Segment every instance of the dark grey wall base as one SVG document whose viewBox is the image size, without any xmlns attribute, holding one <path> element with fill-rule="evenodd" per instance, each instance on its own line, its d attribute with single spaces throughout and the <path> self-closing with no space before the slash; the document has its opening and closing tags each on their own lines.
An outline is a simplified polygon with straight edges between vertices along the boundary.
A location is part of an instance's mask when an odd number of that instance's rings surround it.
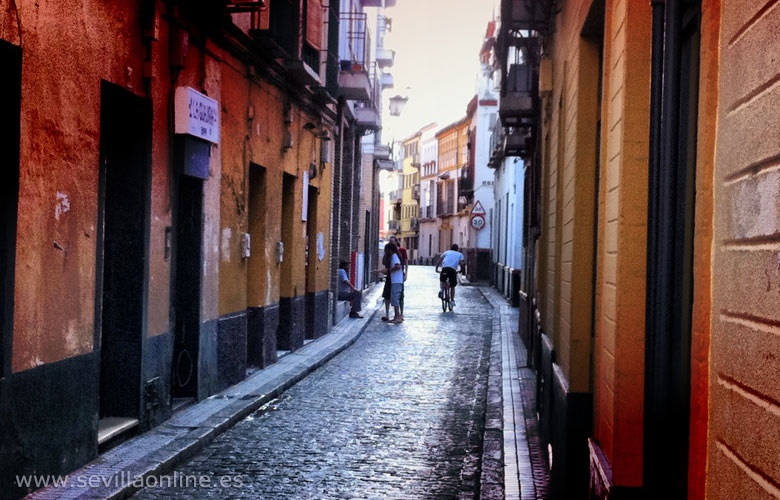
<svg viewBox="0 0 780 500">
<path fill-rule="evenodd" d="M 197 398 L 199 401 L 219 391 L 218 368 L 218 320 L 214 319 L 201 323 L 200 328 L 200 340 L 198 354 L 198 385 Z"/>
<path fill-rule="evenodd" d="M 305 323 L 305 308 L 306 300 L 304 295 L 290 298 L 285 297 L 280 298 L 279 317 L 279 326 L 277 332 L 277 345 L 278 349 L 292 351 L 296 350 L 303 346 Z"/>
<path fill-rule="evenodd" d="M 174 336 L 170 333 L 166 333 L 147 338 L 144 350 L 143 363 L 143 385 L 142 396 L 143 400 L 142 411 L 143 418 L 141 424 L 140 430 L 145 431 L 162 423 L 171 416 L 171 409 L 170 405 L 171 395 L 173 351 Z"/>
<path fill-rule="evenodd" d="M 217 341 L 219 390 L 224 389 L 241 381 L 246 377 L 247 357 L 247 311 L 241 311 L 219 317 L 218 324 Z"/>
<path fill-rule="evenodd" d="M 0 382 L 0 489 L 0 498 L 16 498 L 25 493 L 14 484 L 16 474 L 59 475 L 69 473 L 97 456 L 98 380 L 98 358 L 95 352 L 44 365 L 15 374 Z"/>
<path fill-rule="evenodd" d="M 559 365 L 553 364 L 551 441 L 553 450 L 552 468 L 550 472 L 550 486 L 553 499 L 588 498 L 589 482 L 589 456 L 588 439 L 592 433 L 592 397 L 590 393 L 581 393 L 571 392 L 564 374 Z"/>
<path fill-rule="evenodd" d="M 328 333 L 328 289 L 320 292 L 306 294 L 306 316 L 305 339 L 316 339 Z"/>
<path fill-rule="evenodd" d="M 277 333 L 279 322 L 279 304 L 274 304 L 263 307 L 250 307 L 247 311 L 247 359 L 250 366 L 265 368 L 277 361 Z"/>
</svg>

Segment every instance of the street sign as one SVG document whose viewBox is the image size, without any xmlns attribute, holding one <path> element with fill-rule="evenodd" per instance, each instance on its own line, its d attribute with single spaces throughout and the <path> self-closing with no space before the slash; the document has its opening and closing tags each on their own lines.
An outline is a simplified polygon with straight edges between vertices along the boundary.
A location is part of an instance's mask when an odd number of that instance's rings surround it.
<svg viewBox="0 0 780 500">
<path fill-rule="evenodd" d="M 472 211 L 472 215 L 484 215 L 487 213 L 486 212 L 480 201 L 476 201 L 473 207 Z"/>
<path fill-rule="evenodd" d="M 477 214 L 472 216 L 471 221 L 471 226 L 476 230 L 480 230 L 484 228 L 486 224 L 486 222 L 484 216 L 480 214 Z"/>
</svg>

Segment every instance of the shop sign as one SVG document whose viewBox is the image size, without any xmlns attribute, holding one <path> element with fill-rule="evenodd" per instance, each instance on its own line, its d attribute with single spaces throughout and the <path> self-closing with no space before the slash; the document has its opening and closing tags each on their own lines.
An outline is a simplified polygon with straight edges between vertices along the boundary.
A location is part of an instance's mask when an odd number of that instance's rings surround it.
<svg viewBox="0 0 780 500">
<path fill-rule="evenodd" d="M 217 101 L 189 87 L 176 87 L 175 96 L 175 134 L 187 134 L 218 145 L 220 136 L 219 121 L 219 105 Z"/>
</svg>

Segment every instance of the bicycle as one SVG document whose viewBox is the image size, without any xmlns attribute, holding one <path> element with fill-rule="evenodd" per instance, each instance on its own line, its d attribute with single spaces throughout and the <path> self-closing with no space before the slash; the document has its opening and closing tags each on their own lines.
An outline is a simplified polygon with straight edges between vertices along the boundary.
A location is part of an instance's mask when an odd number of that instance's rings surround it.
<svg viewBox="0 0 780 500">
<path fill-rule="evenodd" d="M 441 289 L 442 310 L 445 312 L 449 309 L 450 312 L 454 309 L 450 297 L 450 289 L 449 284 Z"/>
</svg>

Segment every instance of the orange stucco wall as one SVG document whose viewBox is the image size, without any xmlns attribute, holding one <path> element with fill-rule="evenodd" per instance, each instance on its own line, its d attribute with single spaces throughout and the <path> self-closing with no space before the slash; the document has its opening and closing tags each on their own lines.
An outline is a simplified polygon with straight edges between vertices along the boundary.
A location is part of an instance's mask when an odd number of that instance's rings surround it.
<svg viewBox="0 0 780 500">
<path fill-rule="evenodd" d="M 602 101 L 601 187 L 600 198 L 603 202 L 600 212 L 598 298 L 596 315 L 594 403 L 595 409 L 594 432 L 612 465 L 614 485 L 623 486 L 642 486 L 644 368 L 645 289 L 647 224 L 647 211 L 651 38 L 651 7 L 649 3 L 620 0 L 607 0 L 605 14 L 604 79 Z"/>
<path fill-rule="evenodd" d="M 649 111 L 651 9 L 648 3 L 622 0 L 606 1 L 604 17 L 603 64 L 601 106 L 599 110 L 598 77 L 599 41 L 583 35 L 583 27 L 591 9 L 591 0 L 564 2 L 557 18 L 550 57 L 553 68 L 553 89 L 543 106 L 543 148 L 542 203 L 544 216 L 539 248 L 539 301 L 543 327 L 552 337 L 558 363 L 567 377 L 572 391 L 594 392 L 594 434 L 611 462 L 614 485 L 634 487 L 642 485 L 642 436 L 644 369 L 644 332 Z M 601 140 L 597 157 L 596 131 L 599 117 L 601 121 Z M 595 322 L 590 314 L 594 292 L 596 296 Z M 596 328 L 591 362 L 591 324 Z M 597 245 L 594 253 L 594 223 L 598 222 Z M 596 194 L 595 171 L 600 168 L 599 190 Z M 594 258 L 597 265 L 595 287 L 592 270 Z"/>
<path fill-rule="evenodd" d="M 204 321 L 251 306 L 273 304 L 282 296 L 303 295 L 307 287 L 305 258 L 306 224 L 301 221 L 302 173 L 313 162 L 320 166 L 320 140 L 302 126 L 309 121 L 321 128 L 323 119 L 292 103 L 293 148 L 282 149 L 284 92 L 251 72 L 240 59 L 216 44 L 191 34 L 183 69 L 174 74 L 170 73 L 171 29 L 165 2 L 155 1 L 154 34 L 144 35 L 137 2 L 105 3 L 85 0 L 65 4 L 16 0 L 22 33 L 20 44 L 16 13 L 11 6 L 0 7 L 0 37 L 22 46 L 23 80 L 21 114 L 21 149 L 12 370 L 16 372 L 93 351 L 95 305 L 98 207 L 98 172 L 100 148 L 100 86 L 103 79 L 153 101 L 151 191 L 147 268 L 149 276 L 144 331 L 149 336 L 170 332 L 170 293 L 171 261 L 165 253 L 165 230 L 172 225 L 170 125 L 172 87 L 190 86 L 219 101 L 222 110 L 220 144 L 211 146 L 210 177 L 204 183 L 203 261 L 201 314 Z M 251 288 L 246 261 L 239 256 L 241 234 L 248 231 L 248 170 L 250 161 L 267 169 L 265 241 L 252 241 L 252 252 L 267 257 Z M 309 184 L 319 189 L 315 239 L 311 244 L 308 291 L 328 289 L 331 166 L 319 171 Z M 292 244 L 285 248 L 285 259 L 294 260 L 291 280 L 282 281 L 276 259 L 276 242 L 281 240 L 281 188 L 283 171 L 296 176 L 295 211 Z M 316 232 L 322 232 L 327 256 L 319 262 L 316 250 Z M 74 15 L 89 12 L 101 15 Z"/>
<path fill-rule="evenodd" d="M 778 55 L 780 51 L 780 11 L 776 2 L 723 0 L 720 20 L 717 137 L 714 178 L 714 228 L 712 262 L 712 333 L 710 351 L 710 386 L 708 448 L 707 497 L 714 500 L 738 498 L 770 499 L 780 497 L 780 342 L 780 267 L 780 177 L 777 166 L 780 155 L 780 88 L 778 84 Z"/>
<path fill-rule="evenodd" d="M 705 500 L 709 390 L 709 354 L 711 327 L 711 319 L 713 219 L 713 179 L 717 122 L 719 40 L 720 22 L 720 2 L 703 2 L 702 7 L 699 77 L 699 115 L 698 124 L 694 250 L 692 327 L 691 336 L 691 396 L 688 483 L 688 500 Z"/>
<path fill-rule="evenodd" d="M 241 310 L 249 306 L 264 306 L 278 302 L 280 297 L 295 297 L 306 293 L 306 271 L 310 272 L 309 285 L 311 292 L 328 289 L 328 256 L 320 262 L 316 257 L 316 232 L 323 232 L 324 241 L 329 241 L 330 183 L 331 168 L 320 169 L 321 140 L 314 135 L 322 126 L 321 119 L 301 109 L 281 89 L 266 83 L 248 82 L 248 69 L 239 61 L 226 56 L 222 64 L 224 101 L 223 118 L 223 164 L 220 203 L 220 315 Z M 265 169 L 265 212 L 262 216 L 266 241 L 251 241 L 252 253 L 260 257 L 260 265 L 249 273 L 247 260 L 240 257 L 241 234 L 248 232 L 249 175 L 250 162 Z M 316 225 L 308 259 L 314 271 L 306 266 L 306 250 L 307 222 L 302 221 L 303 183 L 305 173 L 313 162 L 318 167 L 316 176 L 311 178 L 309 185 L 318 189 L 316 214 L 318 219 L 307 223 Z M 293 226 L 282 227 L 283 172 L 295 176 Z M 285 240 L 284 263 L 276 264 L 276 242 Z M 285 148 L 283 143 L 286 126 L 292 135 L 292 148 Z M 289 127 L 284 124 L 284 109 L 288 102 L 291 109 Z M 308 122 L 318 127 L 312 131 L 303 128 Z M 248 297 L 247 289 L 252 289 L 253 297 Z M 281 274 L 286 268 L 288 276 Z"/>
<path fill-rule="evenodd" d="M 560 28 L 554 40 L 551 54 L 554 86 L 550 99 L 556 110 L 545 118 L 545 133 L 552 138 L 544 153 L 548 182 L 545 207 L 550 215 L 542 238 L 546 267 L 552 271 L 544 282 L 547 300 L 545 309 L 549 331 L 553 336 L 557 353 L 556 358 L 568 380 L 572 392 L 590 392 L 590 371 L 593 247 L 595 181 L 596 163 L 596 127 L 598 108 L 598 51 L 592 43 L 580 35 L 592 1 L 566 3 L 559 16 Z"/>
<path fill-rule="evenodd" d="M 64 3 L 16 1 L 22 25 L 23 77 L 21 117 L 21 144 L 13 350 L 12 367 L 15 372 L 92 351 L 93 346 L 98 169 L 100 118 L 100 80 L 104 79 L 137 92 L 142 89 L 144 47 L 139 35 L 136 5 L 123 3 L 90 6 L 88 1 Z M 166 166 L 155 162 L 153 173 L 155 192 L 159 194 L 165 184 Z M 154 328 L 165 330 L 168 312 L 154 309 L 149 320 Z M 16 29 L 16 19 L 11 9 L 2 9 L 0 25 Z M 165 225 L 165 201 L 158 198 L 153 204 L 153 212 L 161 217 L 155 228 Z M 73 16 L 74 12 L 101 9 L 103 16 Z M 152 240 L 153 256 L 159 256 L 159 237 Z M 166 291 L 149 298 L 167 304 Z M 168 266 L 158 266 L 164 280 Z M 166 151 L 158 149 L 155 155 L 165 155 Z M 114 36 L 118 32 L 128 33 L 123 37 Z"/>
</svg>

